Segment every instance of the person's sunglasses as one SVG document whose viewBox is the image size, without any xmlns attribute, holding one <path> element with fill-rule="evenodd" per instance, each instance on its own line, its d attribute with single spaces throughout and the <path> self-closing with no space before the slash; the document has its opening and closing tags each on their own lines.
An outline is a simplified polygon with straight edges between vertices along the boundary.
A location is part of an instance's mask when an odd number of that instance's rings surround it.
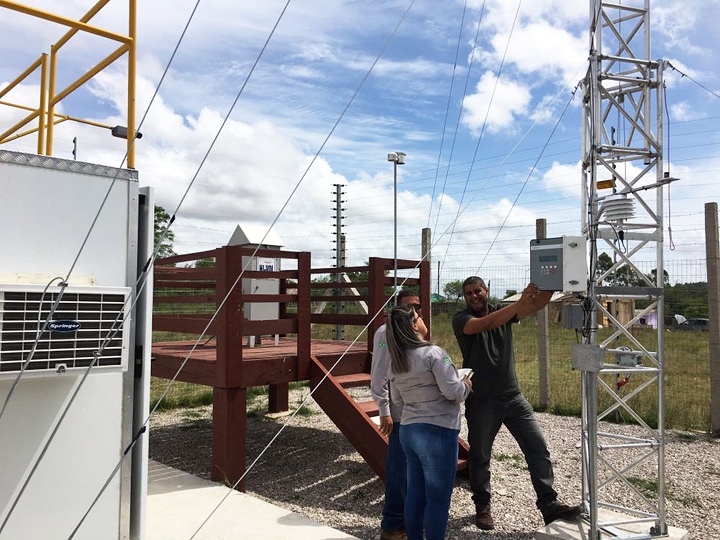
<svg viewBox="0 0 720 540">
<path fill-rule="evenodd" d="M 422 308 L 421 304 L 417 303 L 411 303 L 413 304 L 408 304 L 416 311 L 420 311 Z"/>
</svg>

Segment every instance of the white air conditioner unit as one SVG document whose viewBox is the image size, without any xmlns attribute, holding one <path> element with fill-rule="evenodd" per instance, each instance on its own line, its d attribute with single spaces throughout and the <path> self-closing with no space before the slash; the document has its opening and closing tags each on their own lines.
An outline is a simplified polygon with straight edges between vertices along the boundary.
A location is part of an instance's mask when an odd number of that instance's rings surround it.
<svg viewBox="0 0 720 540">
<path fill-rule="evenodd" d="M 0 284 L 0 379 L 15 378 L 26 363 L 24 376 L 48 376 L 52 374 L 85 370 L 94 362 L 92 371 L 127 370 L 129 353 L 129 303 L 130 287 L 68 286 L 63 290 L 56 285 L 47 288 L 43 285 Z M 39 333 L 51 313 L 50 320 L 43 332 Z"/>
</svg>

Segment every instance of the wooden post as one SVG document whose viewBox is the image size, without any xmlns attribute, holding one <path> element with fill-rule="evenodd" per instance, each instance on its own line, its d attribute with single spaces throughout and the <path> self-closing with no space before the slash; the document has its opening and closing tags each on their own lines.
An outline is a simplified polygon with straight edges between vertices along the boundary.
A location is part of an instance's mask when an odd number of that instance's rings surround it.
<svg viewBox="0 0 720 540">
<path fill-rule="evenodd" d="M 247 422 L 247 413 L 246 408 L 247 388 L 221 388 L 215 387 L 213 391 L 212 446 L 212 465 L 211 476 L 212 480 L 226 483 L 231 487 L 240 479 L 245 472 L 247 448 L 246 444 Z M 246 488 L 246 478 L 236 485 L 237 490 L 244 492 Z"/>
<path fill-rule="evenodd" d="M 550 397 L 550 379 L 549 356 L 549 338 L 548 305 L 537 312 L 538 338 L 538 362 L 539 378 L 538 382 L 539 390 L 539 404 L 541 409 L 545 410 L 549 407 Z M 546 219 L 536 219 L 536 239 L 547 239 L 546 224 Z"/>
<path fill-rule="evenodd" d="M 232 486 L 245 474 L 247 421 L 246 408 L 247 389 L 237 386 L 242 377 L 242 313 L 234 291 L 219 312 L 216 322 L 216 374 L 213 392 L 213 421 L 211 478 L 216 481 L 224 482 Z M 226 247 L 218 250 L 216 260 L 216 288 L 217 302 L 222 302 L 239 274 L 242 261 L 239 249 Z M 245 479 L 235 487 L 241 491 L 245 491 Z M 234 362 L 228 361 L 231 354 L 236 356 Z"/>
<path fill-rule="evenodd" d="M 311 253 L 307 252 L 302 252 L 298 254 L 297 313 L 297 346 L 298 368 L 298 380 L 306 380 L 310 378 L 311 362 L 311 349 L 312 345 L 311 332 Z"/>
<path fill-rule="evenodd" d="M 718 203 L 705 203 L 706 256 L 708 288 L 709 348 L 710 377 L 711 433 L 720 433 L 720 295 L 719 291 L 720 285 L 720 274 L 719 267 L 720 251 L 718 237 Z"/>
</svg>

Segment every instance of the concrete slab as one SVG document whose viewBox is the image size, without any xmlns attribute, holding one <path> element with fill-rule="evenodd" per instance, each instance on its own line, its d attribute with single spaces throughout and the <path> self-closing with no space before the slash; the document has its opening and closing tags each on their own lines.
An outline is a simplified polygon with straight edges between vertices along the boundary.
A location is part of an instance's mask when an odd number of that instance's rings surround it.
<svg viewBox="0 0 720 540">
<path fill-rule="evenodd" d="M 146 540 L 174 540 L 193 537 L 198 540 L 237 540 L 251 538 L 255 540 L 337 540 L 358 539 L 347 534 L 317 523 L 305 517 L 281 508 L 246 494 L 231 490 L 221 484 L 210 482 L 150 460 L 149 460 Z"/>
<path fill-rule="evenodd" d="M 535 540 L 550 540 L 554 539 L 567 540 L 589 540 L 589 520 L 580 519 L 572 522 L 563 520 L 556 521 L 535 532 Z M 600 539 L 632 539 L 649 538 L 650 523 L 631 523 L 627 524 L 610 526 L 600 531 Z M 598 519 L 599 527 L 603 523 L 618 522 L 635 519 L 631 516 L 606 510 L 599 510 Z M 652 538 L 675 540 L 689 540 L 689 533 L 682 529 L 668 526 L 668 536 L 653 536 Z"/>
</svg>

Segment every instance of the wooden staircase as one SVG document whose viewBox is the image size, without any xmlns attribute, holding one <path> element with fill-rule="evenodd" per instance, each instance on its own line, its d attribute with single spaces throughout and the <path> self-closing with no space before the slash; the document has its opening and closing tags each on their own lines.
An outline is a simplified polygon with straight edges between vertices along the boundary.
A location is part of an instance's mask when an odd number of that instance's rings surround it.
<svg viewBox="0 0 720 540">
<path fill-rule="evenodd" d="M 310 385 L 313 392 L 313 398 L 378 476 L 385 481 L 385 466 L 388 438 L 381 434 L 377 425 L 372 418 L 379 415 L 378 407 L 373 400 L 357 402 L 346 389 L 357 387 L 370 387 L 370 374 L 366 370 L 336 375 L 331 374 L 326 366 L 315 357 L 311 357 L 310 376 Z M 461 474 L 466 473 L 469 451 L 469 447 L 466 441 L 458 437 L 459 451 L 457 472 Z"/>
</svg>

